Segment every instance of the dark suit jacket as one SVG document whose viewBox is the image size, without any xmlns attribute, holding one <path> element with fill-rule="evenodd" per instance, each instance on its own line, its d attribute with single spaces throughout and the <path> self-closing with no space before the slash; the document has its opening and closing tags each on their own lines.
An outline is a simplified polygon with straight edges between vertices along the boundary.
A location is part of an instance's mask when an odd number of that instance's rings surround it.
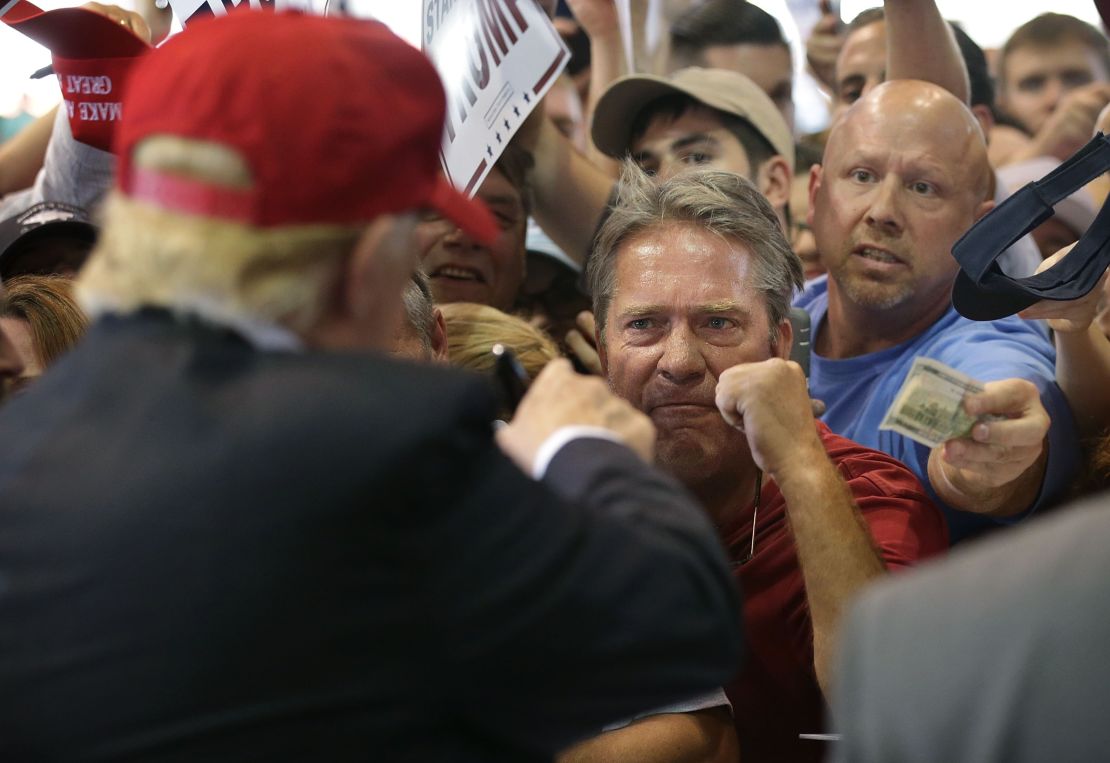
<svg viewBox="0 0 1110 763">
<path fill-rule="evenodd" d="M 1110 496 L 1103 497 L 992 536 L 980 544 L 963 545 L 947 561 L 904 574 L 874 587 L 857 602 L 841 633 L 842 654 L 834 685 L 833 704 L 835 726 L 844 739 L 833 746 L 836 761 L 859 763 L 1023 763 L 1099 761 L 1110 756 Z"/>
<path fill-rule="evenodd" d="M 175 323 L 162 313 L 97 324 L 82 344 L 0 415 L 0 760 L 289 761 L 537 760 L 610 721 L 721 683 L 734 670 L 740 640 L 732 582 L 714 532 L 690 498 L 622 447 L 602 440 L 577 440 L 557 454 L 542 485 L 523 476 L 491 442 L 492 405 L 483 383 L 467 377 L 364 355 L 257 352 L 232 333 Z"/>
</svg>

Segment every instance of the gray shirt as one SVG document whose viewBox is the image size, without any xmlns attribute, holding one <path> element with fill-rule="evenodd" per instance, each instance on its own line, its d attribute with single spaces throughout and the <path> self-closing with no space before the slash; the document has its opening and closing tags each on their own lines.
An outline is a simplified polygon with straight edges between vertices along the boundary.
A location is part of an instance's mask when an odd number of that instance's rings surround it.
<svg viewBox="0 0 1110 763">
<path fill-rule="evenodd" d="M 859 600 L 845 624 L 833 701 L 834 723 L 844 739 L 834 746 L 835 761 L 1020 763 L 1105 760 L 1110 754 L 1110 557 L 1110 496 L 1104 496 L 960 549 L 945 562 L 924 567 L 873 587 Z"/>
<path fill-rule="evenodd" d="M 9 194 L 0 199 L 0 219 L 5 219 L 21 212 L 34 204 L 44 201 L 62 202 L 80 207 L 91 212 L 114 182 L 116 163 L 114 154 L 74 141 L 64 105 L 58 109 L 43 166 L 31 188 Z"/>
</svg>

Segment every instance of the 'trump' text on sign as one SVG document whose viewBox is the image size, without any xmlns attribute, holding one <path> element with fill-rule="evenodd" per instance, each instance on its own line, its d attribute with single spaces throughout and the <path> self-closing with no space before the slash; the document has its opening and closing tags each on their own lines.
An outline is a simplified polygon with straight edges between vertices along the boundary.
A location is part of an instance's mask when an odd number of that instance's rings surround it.
<svg viewBox="0 0 1110 763">
<path fill-rule="evenodd" d="M 569 53 L 545 14 L 533 0 L 422 0 L 422 46 L 435 64 L 447 92 L 448 106 L 441 157 L 447 177 L 456 186 L 472 196 L 519 127 L 553 83 L 569 59 Z"/>
</svg>

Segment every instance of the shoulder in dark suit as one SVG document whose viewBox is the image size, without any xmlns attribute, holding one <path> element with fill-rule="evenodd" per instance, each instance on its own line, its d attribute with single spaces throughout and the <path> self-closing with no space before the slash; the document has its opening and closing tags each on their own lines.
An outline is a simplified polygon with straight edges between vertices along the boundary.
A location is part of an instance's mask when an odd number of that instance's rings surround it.
<svg viewBox="0 0 1110 763">
<path fill-rule="evenodd" d="M 484 386 L 473 379 L 369 356 L 258 352 L 232 334 L 149 315 L 98 324 L 80 346 L 0 416 L 0 759 L 117 760 L 538 760 L 606 722 L 719 683 L 734 670 L 739 638 L 731 580 L 712 530 L 685 493 L 616 444 L 597 440 L 572 442 L 550 464 L 547 488 L 525 477 L 494 446 L 489 428 L 494 409 Z"/>
</svg>

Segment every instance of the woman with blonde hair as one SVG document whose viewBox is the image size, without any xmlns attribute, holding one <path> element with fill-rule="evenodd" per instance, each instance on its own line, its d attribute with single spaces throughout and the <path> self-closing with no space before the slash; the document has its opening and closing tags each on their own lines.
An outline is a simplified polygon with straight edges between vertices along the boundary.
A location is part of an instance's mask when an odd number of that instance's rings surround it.
<svg viewBox="0 0 1110 763">
<path fill-rule="evenodd" d="M 496 343 L 512 351 L 530 378 L 534 379 L 548 362 L 561 356 L 555 342 L 544 332 L 522 319 L 486 305 L 459 302 L 439 305 L 447 326 L 448 360 L 453 365 L 484 373 L 493 373 L 496 360 L 491 350 Z"/>
</svg>

